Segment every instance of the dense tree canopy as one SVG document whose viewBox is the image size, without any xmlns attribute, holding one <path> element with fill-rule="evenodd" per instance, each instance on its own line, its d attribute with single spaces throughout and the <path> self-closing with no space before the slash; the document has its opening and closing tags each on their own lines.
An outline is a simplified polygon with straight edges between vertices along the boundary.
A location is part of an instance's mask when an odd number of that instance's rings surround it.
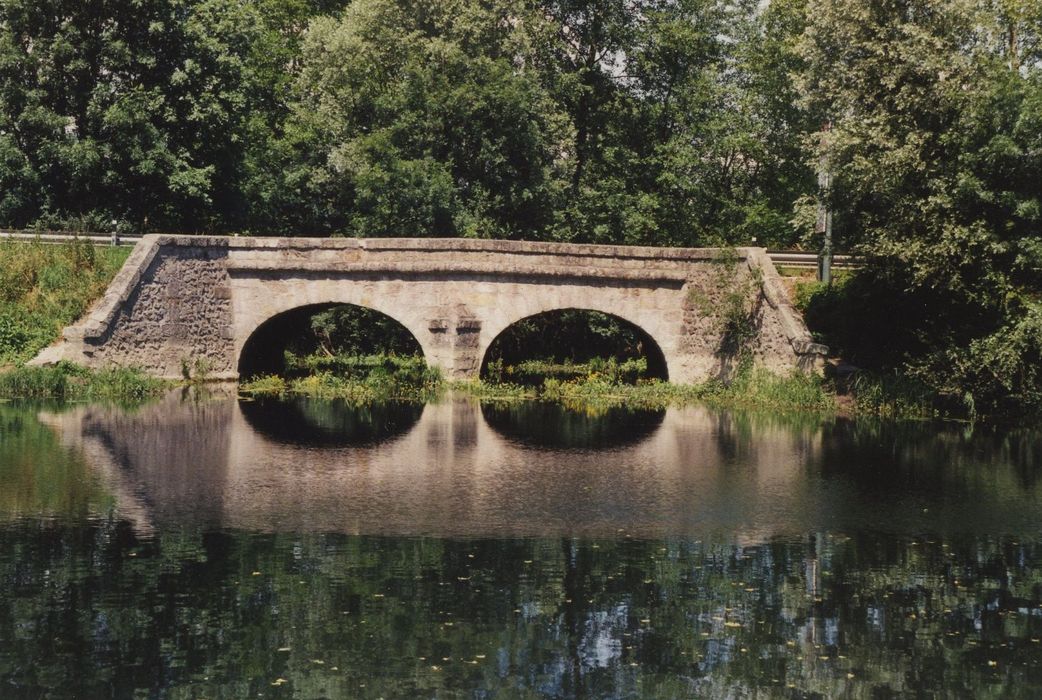
<svg viewBox="0 0 1042 700">
<path fill-rule="evenodd" d="M 864 333 L 897 337 L 891 348 L 904 352 L 914 373 L 931 385 L 980 409 L 1042 404 L 1042 61 L 1038 41 L 1042 27 L 1042 4 L 1012 0 L 982 4 L 965 0 L 865 3 L 854 0 L 818 0 L 801 41 L 800 51 L 807 61 L 802 94 L 832 121 L 832 129 L 818 147 L 836 175 L 835 197 L 844 240 L 867 257 L 870 267 L 861 281 Z M 878 348 L 862 336 L 860 350 Z"/>
<path fill-rule="evenodd" d="M 789 72 L 798 60 L 793 49 L 803 23 L 803 4 L 787 0 L 759 13 L 755 0 L 571 0 L 429 1 L 385 0 L 115 0 L 103 3 L 0 1 L 0 225 L 142 230 L 379 235 L 450 235 L 692 245 L 760 239 L 787 245 L 799 235 L 791 223 L 794 199 L 812 191 L 813 174 L 800 147 L 808 112 L 796 107 Z"/>
</svg>

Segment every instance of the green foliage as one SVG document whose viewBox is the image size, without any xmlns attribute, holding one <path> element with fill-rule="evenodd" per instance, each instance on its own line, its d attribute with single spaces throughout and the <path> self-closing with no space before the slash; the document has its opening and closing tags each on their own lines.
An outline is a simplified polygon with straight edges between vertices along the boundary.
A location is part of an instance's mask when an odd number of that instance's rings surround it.
<svg viewBox="0 0 1042 700">
<path fill-rule="evenodd" d="M 533 351 L 539 352 L 539 362 L 564 368 L 574 366 L 579 374 L 589 371 L 585 365 L 590 362 L 603 363 L 607 357 L 614 357 L 625 362 L 644 360 L 645 365 L 638 374 L 661 373 L 665 369 L 648 362 L 648 354 L 656 350 L 654 341 L 636 326 L 619 318 L 604 313 L 574 309 L 565 309 L 541 314 L 523 319 L 510 326 L 496 338 L 487 350 L 488 361 L 484 369 L 484 376 L 496 373 L 501 380 L 504 368 L 511 368 L 524 374 L 538 374 L 538 368 L 531 364 Z M 628 371 L 636 377 L 637 365 L 627 365 Z M 560 369 L 567 373 L 572 370 Z"/>
<path fill-rule="evenodd" d="M 909 419 L 921 419 L 939 417 L 943 415 L 939 405 L 938 396 L 927 385 L 900 374 L 880 374 L 863 372 L 856 375 L 851 382 L 851 393 L 855 397 L 858 413 L 890 418 Z"/>
<path fill-rule="evenodd" d="M 859 334 L 839 317 L 829 331 L 848 340 L 849 351 L 862 355 L 867 366 L 883 369 L 898 368 L 939 395 L 958 396 L 977 413 L 993 415 L 1042 410 L 1042 377 L 1037 369 L 1042 339 L 1035 310 L 1042 291 L 1042 261 L 1039 257 L 1042 154 L 1037 126 L 1042 118 L 1042 68 L 1037 55 L 1042 19 L 1035 3 L 1009 2 L 1001 9 L 991 3 L 962 1 L 876 4 L 845 0 L 812 1 L 801 51 L 808 65 L 802 84 L 807 103 L 829 115 L 833 128 L 817 147 L 833 173 L 837 228 L 868 265 L 856 283 L 833 302 L 852 301 L 842 313 L 855 315 L 867 327 Z"/>
<path fill-rule="evenodd" d="M 19 367 L 0 374 L 0 398 L 19 398 L 100 401 L 109 401 L 121 403 L 133 403 L 157 396 L 170 385 L 166 382 L 150 377 L 139 370 L 131 368 L 116 368 L 94 371 L 69 363 L 63 362 L 51 367 Z"/>
<path fill-rule="evenodd" d="M 444 385 L 439 369 L 428 366 L 421 356 L 371 355 L 367 356 L 313 355 L 302 357 L 287 353 L 287 371 L 291 378 L 269 375 L 260 376 L 240 384 L 240 392 L 256 396 L 294 394 L 328 399 L 341 398 L 356 401 L 370 401 L 380 399 L 426 400 L 435 397 Z"/>
<path fill-rule="evenodd" d="M 59 337 L 61 329 L 82 315 L 94 299 L 99 297 L 130 252 L 124 248 L 97 248 L 85 241 L 62 245 L 46 245 L 39 242 L 24 243 L 6 240 L 0 242 L 0 365 L 25 362 Z"/>
<path fill-rule="evenodd" d="M 263 375 L 240 383 L 239 388 L 240 393 L 248 395 L 279 396 L 286 393 L 288 386 L 286 381 L 283 377 L 276 375 Z"/>
<path fill-rule="evenodd" d="M 788 72 L 801 65 L 793 45 L 803 23 L 799 2 L 774 3 L 761 13 L 753 2 L 643 0 L 639 2 L 552 0 L 540 2 L 458 0 L 421 5 L 400 0 L 143 0 L 119 0 L 101 7 L 68 8 L 56 1 L 4 0 L 0 13 L 0 225 L 133 230 L 235 230 L 372 235 L 448 235 L 678 244 L 750 240 L 791 241 L 790 204 L 813 175 L 797 155 L 804 114 L 793 106 Z"/>
<path fill-rule="evenodd" d="M 502 366 L 502 361 L 498 361 L 499 365 L 486 372 L 486 377 L 493 382 L 506 380 L 524 385 L 538 385 L 548 378 L 560 380 L 593 380 L 600 379 L 612 383 L 634 383 L 647 376 L 648 364 L 646 357 L 630 358 L 620 362 L 614 357 L 595 357 L 584 363 L 574 363 L 570 362 L 558 363 L 547 360 L 527 360 L 516 365 Z"/>
<path fill-rule="evenodd" d="M 499 400 L 529 398 L 557 402 L 576 410 L 600 410 L 611 407 L 663 408 L 672 405 L 708 404 L 716 406 L 803 412 L 832 412 L 836 410 L 835 400 L 823 379 L 800 373 L 784 376 L 774 374 L 762 368 L 746 365 L 738 371 L 731 381 L 710 380 L 700 384 L 688 385 L 673 384 L 656 380 L 641 380 L 627 384 L 625 376 L 587 370 L 585 374 L 570 377 L 563 371 L 554 376 L 544 376 L 541 386 L 527 388 L 511 383 L 497 384 L 489 382 L 453 384 L 454 389 L 485 399 Z M 611 366 L 612 360 L 602 360 L 603 366 Z M 548 369 L 544 363 L 536 363 L 539 368 Z"/>
<path fill-rule="evenodd" d="M 318 350 L 330 356 L 354 356 L 386 353 L 407 356 L 419 352 L 417 341 L 401 324 L 386 315 L 364 307 L 349 305 L 340 305 L 313 315 L 310 322 L 311 338 L 298 340 L 297 343 L 305 353 Z"/>
</svg>

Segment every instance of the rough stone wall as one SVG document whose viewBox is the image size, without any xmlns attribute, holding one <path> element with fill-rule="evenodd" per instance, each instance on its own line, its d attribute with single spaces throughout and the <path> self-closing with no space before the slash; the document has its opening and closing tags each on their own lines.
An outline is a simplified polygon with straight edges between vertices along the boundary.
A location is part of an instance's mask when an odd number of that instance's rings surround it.
<svg viewBox="0 0 1042 700">
<path fill-rule="evenodd" d="M 137 365 L 159 376 L 180 377 L 183 365 L 197 375 L 202 369 L 212 378 L 236 378 L 239 354 L 258 326 L 281 313 L 313 304 L 348 303 L 370 307 L 399 321 L 417 338 L 429 362 L 443 368 L 451 378 L 475 377 L 489 346 L 502 331 L 523 318 L 550 310 L 577 308 L 611 313 L 642 328 L 662 349 L 672 381 L 686 382 L 731 375 L 738 352 L 727 322 L 742 314 L 740 348 L 774 370 L 813 369 L 823 360 L 824 348 L 813 343 L 801 319 L 789 303 L 769 259 L 760 248 L 729 251 L 576 245 L 449 239 L 257 239 L 148 236 L 141 242 L 100 303 L 79 323 L 65 331 L 65 342 L 42 353 L 40 363 L 66 358 L 93 366 Z"/>
<path fill-rule="evenodd" d="M 158 246 L 143 258 L 137 250 L 119 276 L 125 278 L 138 265 L 132 284 L 120 293 L 118 277 L 109 292 L 81 323 L 66 330 L 62 357 L 96 367 L 113 366 L 137 366 L 157 376 L 179 377 L 186 371 L 194 375 L 228 376 L 234 373 L 235 359 L 231 331 L 231 303 L 226 262 L 226 249 L 205 246 L 181 247 Z"/>
</svg>

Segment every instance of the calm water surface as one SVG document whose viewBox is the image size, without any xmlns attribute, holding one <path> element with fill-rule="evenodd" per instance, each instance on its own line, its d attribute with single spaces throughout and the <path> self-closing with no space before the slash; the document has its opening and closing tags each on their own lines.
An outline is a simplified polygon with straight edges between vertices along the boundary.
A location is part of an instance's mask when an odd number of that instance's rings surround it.
<svg viewBox="0 0 1042 700">
<path fill-rule="evenodd" d="M 683 409 L 578 413 L 543 404 L 484 404 L 450 398 L 433 405 L 387 404 L 357 408 L 342 402 L 253 401 L 175 393 L 159 403 L 135 409 L 0 404 L 0 698 L 678 697 L 1042 697 L 1042 431 L 1002 432 L 958 425 L 890 424 Z"/>
</svg>

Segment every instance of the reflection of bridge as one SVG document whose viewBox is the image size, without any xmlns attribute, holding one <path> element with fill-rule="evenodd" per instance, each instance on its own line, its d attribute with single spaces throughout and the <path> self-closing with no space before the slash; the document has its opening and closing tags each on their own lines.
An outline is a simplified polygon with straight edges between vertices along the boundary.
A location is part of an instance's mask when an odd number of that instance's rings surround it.
<svg viewBox="0 0 1042 700">
<path fill-rule="evenodd" d="M 130 412 L 98 406 L 81 406 L 61 414 L 43 414 L 42 419 L 60 433 L 64 444 L 82 453 L 116 499 L 118 515 L 140 531 L 183 525 L 269 531 L 328 531 L 368 534 L 471 536 L 558 535 L 617 536 L 620 528 L 636 537 L 715 531 L 757 540 L 767 533 L 801 534 L 813 509 L 796 485 L 820 453 L 820 430 L 803 432 L 781 425 L 759 425 L 752 440 L 739 419 L 698 408 L 670 409 L 651 417 L 639 438 L 604 449 L 557 449 L 506 432 L 503 416 L 492 423 L 473 400 L 453 400 L 427 405 L 409 426 L 396 426 L 382 443 L 365 436 L 365 444 L 317 448 L 304 442 L 304 429 L 294 442 L 249 418 L 249 404 L 230 399 L 184 400 L 175 392 L 165 400 Z M 736 452 L 741 454 L 743 467 L 735 470 Z"/>
<path fill-rule="evenodd" d="M 37 362 L 67 359 L 93 366 L 136 364 L 159 376 L 180 377 L 184 368 L 206 368 L 212 378 L 236 378 L 250 337 L 282 315 L 304 307 L 342 303 L 359 305 L 385 313 L 405 326 L 418 341 L 428 361 L 458 379 L 476 375 L 486 350 L 501 332 L 521 319 L 549 311 L 570 308 L 606 312 L 639 327 L 659 348 L 671 380 L 685 382 L 728 373 L 735 348 L 729 337 L 728 309 L 739 309 L 755 332 L 748 347 L 762 363 L 776 370 L 817 367 L 825 349 L 813 343 L 800 317 L 789 304 L 773 266 L 762 249 L 739 249 L 737 256 L 706 249 L 671 249 L 450 239 L 284 239 L 145 236 L 98 305 L 81 322 L 65 330 L 63 343 L 43 351 Z"/>
</svg>

